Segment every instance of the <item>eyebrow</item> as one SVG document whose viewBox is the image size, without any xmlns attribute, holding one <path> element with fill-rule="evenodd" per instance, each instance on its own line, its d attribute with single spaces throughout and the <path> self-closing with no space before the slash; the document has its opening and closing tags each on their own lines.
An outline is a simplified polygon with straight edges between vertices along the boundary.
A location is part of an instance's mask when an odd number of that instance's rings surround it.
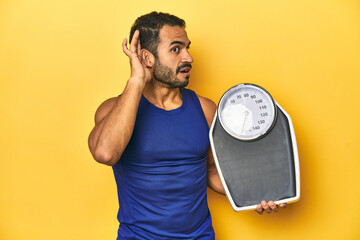
<svg viewBox="0 0 360 240">
<path fill-rule="evenodd" d="M 174 41 L 172 42 L 171 42 L 169 46 L 171 46 L 177 44 L 185 46 L 186 45 L 185 42 L 179 41 Z M 191 43 L 189 40 L 189 44 L 186 46 L 189 47 Z"/>
</svg>

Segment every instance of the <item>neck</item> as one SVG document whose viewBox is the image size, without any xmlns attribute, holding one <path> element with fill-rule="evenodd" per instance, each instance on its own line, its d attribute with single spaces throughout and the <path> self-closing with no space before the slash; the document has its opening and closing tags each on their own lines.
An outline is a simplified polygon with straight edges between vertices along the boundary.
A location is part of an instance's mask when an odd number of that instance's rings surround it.
<svg viewBox="0 0 360 240">
<path fill-rule="evenodd" d="M 151 81 L 147 83 L 143 92 L 143 96 L 151 103 L 157 107 L 169 111 L 167 110 L 172 110 L 177 108 L 181 106 L 182 104 L 182 98 L 181 93 L 179 88 L 169 88 L 160 83 L 156 81 Z"/>
</svg>

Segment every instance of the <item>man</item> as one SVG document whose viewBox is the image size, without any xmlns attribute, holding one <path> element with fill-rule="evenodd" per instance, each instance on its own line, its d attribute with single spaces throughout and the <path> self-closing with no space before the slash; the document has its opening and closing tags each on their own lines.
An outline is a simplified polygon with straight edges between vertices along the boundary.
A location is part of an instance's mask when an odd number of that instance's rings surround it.
<svg viewBox="0 0 360 240">
<path fill-rule="evenodd" d="M 95 115 L 95 126 L 89 137 L 89 148 L 96 161 L 113 167 L 118 192 L 119 206 L 118 218 L 120 225 L 118 232 L 118 239 L 215 239 L 207 203 L 206 192 L 207 186 L 217 192 L 224 194 L 224 190 L 220 181 L 209 146 L 208 131 L 216 110 L 216 105 L 209 99 L 196 95 L 193 91 L 184 88 L 188 85 L 193 59 L 189 53 L 190 41 L 185 30 L 185 22 L 181 19 L 169 14 L 153 12 L 137 18 L 130 32 L 130 48 L 127 47 L 127 39 L 123 40 L 123 51 L 129 57 L 131 68 L 131 75 L 122 94 L 118 97 L 110 98 L 100 105 Z M 269 213 L 278 209 L 274 202 L 264 202 L 256 210 L 261 214 L 264 210 Z"/>
</svg>

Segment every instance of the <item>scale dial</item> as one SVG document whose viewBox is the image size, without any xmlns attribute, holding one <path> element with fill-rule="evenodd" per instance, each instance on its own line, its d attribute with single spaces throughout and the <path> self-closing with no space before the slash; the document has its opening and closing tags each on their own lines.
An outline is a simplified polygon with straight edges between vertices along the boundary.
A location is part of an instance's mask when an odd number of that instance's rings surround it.
<svg viewBox="0 0 360 240">
<path fill-rule="evenodd" d="M 233 87 L 226 92 L 225 93 L 220 100 L 218 110 L 218 115 L 220 123 L 227 133 L 240 140 L 247 141 L 255 140 L 267 134 L 274 125 L 276 120 L 277 108 L 273 99 L 267 91 L 259 86 L 252 84 L 240 84 Z"/>
</svg>

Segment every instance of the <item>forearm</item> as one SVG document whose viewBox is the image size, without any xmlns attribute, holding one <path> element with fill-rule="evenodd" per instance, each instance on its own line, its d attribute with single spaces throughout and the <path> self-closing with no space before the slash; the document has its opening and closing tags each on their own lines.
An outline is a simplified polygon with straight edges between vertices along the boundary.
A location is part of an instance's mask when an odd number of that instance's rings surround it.
<svg viewBox="0 0 360 240">
<path fill-rule="evenodd" d="M 213 155 L 210 147 L 207 151 L 208 156 L 207 169 L 208 187 L 210 188 L 216 192 L 221 194 L 225 194 L 225 191 L 223 185 L 222 185 L 220 177 L 217 170 Z"/>
<path fill-rule="evenodd" d="M 114 165 L 121 156 L 131 137 L 135 122 L 138 107 L 145 84 L 130 78 L 121 96 L 117 97 L 113 104 L 111 109 L 100 121 L 96 123 L 94 128 L 90 134 L 89 139 L 89 148 L 96 161 L 108 165 Z"/>
<path fill-rule="evenodd" d="M 221 182 L 219 175 L 217 171 L 216 166 L 208 166 L 208 187 L 214 191 L 218 193 L 223 194 L 225 195 L 225 191 Z"/>
</svg>

